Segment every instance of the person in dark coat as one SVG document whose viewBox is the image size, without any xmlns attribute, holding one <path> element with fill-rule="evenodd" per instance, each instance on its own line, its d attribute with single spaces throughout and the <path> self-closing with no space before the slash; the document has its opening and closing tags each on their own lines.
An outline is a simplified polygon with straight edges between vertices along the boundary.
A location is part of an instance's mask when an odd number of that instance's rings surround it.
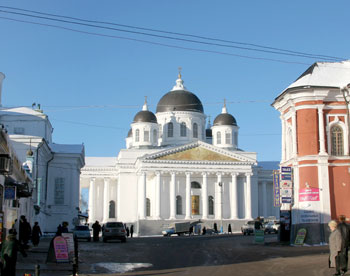
<svg viewBox="0 0 350 276">
<path fill-rule="evenodd" d="M 346 218 L 344 215 L 340 215 L 339 218 L 339 223 L 337 227 L 341 234 L 342 238 L 342 243 L 341 252 L 339 258 L 340 258 L 339 262 L 340 268 L 344 274 L 347 272 L 348 266 L 348 253 L 350 238 L 350 230 L 349 226 L 345 223 Z"/>
<path fill-rule="evenodd" d="M 69 232 L 68 227 L 69 223 L 65 221 L 63 222 L 62 223 L 62 233 L 68 233 Z"/>
<path fill-rule="evenodd" d="M 37 246 L 39 244 L 40 238 L 42 235 L 42 233 L 39 225 L 38 222 L 35 222 L 35 223 L 32 230 L 32 242 L 34 246 Z"/>
<path fill-rule="evenodd" d="M 254 224 L 254 229 L 257 230 L 261 230 L 262 228 L 262 223 L 260 217 L 257 217 Z"/>
<path fill-rule="evenodd" d="M 330 252 L 329 257 L 329 267 L 332 268 L 334 267 L 336 269 L 336 273 L 333 275 L 341 275 L 340 270 L 340 258 L 342 247 L 342 238 L 341 233 L 337 227 L 337 222 L 333 220 L 331 220 L 328 224 L 328 225 L 330 229 L 331 233 L 329 237 L 329 248 Z"/>
<path fill-rule="evenodd" d="M 126 234 L 128 238 L 130 233 L 129 227 L 126 227 Z"/>
<path fill-rule="evenodd" d="M 9 233 L 6 238 L 2 245 L 1 253 L 2 271 L 1 275 L 12 276 L 16 276 L 16 268 L 17 256 L 17 252 L 20 251 L 23 256 L 26 257 L 27 255 L 23 249 L 23 248 L 19 242 L 16 238 L 17 233 L 15 229 L 10 229 Z"/>
<path fill-rule="evenodd" d="M 228 226 L 228 233 L 231 234 L 232 234 L 232 230 L 231 225 L 230 223 Z"/>
<path fill-rule="evenodd" d="M 130 227 L 130 236 L 132 239 L 134 231 L 134 227 L 132 224 Z"/>
<path fill-rule="evenodd" d="M 206 233 L 206 227 L 204 226 L 202 231 L 202 235 L 205 235 Z"/>
<path fill-rule="evenodd" d="M 218 231 L 217 225 L 218 224 L 214 223 L 214 232 L 217 233 Z"/>
<path fill-rule="evenodd" d="M 19 242 L 26 248 L 31 235 L 31 227 L 29 223 L 27 221 L 25 216 L 23 214 L 20 218 L 19 229 Z"/>
<path fill-rule="evenodd" d="M 61 236 L 62 232 L 62 226 L 60 223 L 57 228 L 56 235 L 57 236 Z"/>
<path fill-rule="evenodd" d="M 97 220 L 96 220 L 94 224 L 92 225 L 93 233 L 93 241 L 99 241 L 99 234 L 101 231 L 101 226 Z"/>
</svg>

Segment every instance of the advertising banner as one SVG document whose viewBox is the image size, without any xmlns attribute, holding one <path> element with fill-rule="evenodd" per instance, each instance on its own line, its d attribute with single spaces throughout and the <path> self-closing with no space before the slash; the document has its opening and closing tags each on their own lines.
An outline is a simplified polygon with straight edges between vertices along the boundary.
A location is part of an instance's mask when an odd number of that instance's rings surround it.
<svg viewBox="0 0 350 276">
<path fill-rule="evenodd" d="M 299 215 L 300 213 L 300 223 L 320 223 L 320 214 L 318 212 L 311 210 L 307 210 L 301 209 Z"/>
<path fill-rule="evenodd" d="M 274 207 L 279 207 L 281 206 L 280 197 L 280 184 L 279 173 L 275 171 L 274 170 L 273 179 L 273 184 L 274 202 Z"/>
<path fill-rule="evenodd" d="M 291 175 L 292 171 L 292 167 L 281 167 L 281 172 L 284 173 L 290 173 Z"/>
<path fill-rule="evenodd" d="M 319 188 L 306 188 L 304 189 L 300 189 L 299 192 L 299 202 L 310 201 L 318 201 L 320 200 L 319 193 Z"/>
<path fill-rule="evenodd" d="M 57 263 L 62 262 L 69 262 L 68 249 L 67 243 L 65 239 L 66 238 L 60 237 L 62 236 L 59 236 L 55 237 L 53 242 L 54 244 L 54 250 L 56 258 Z"/>
</svg>

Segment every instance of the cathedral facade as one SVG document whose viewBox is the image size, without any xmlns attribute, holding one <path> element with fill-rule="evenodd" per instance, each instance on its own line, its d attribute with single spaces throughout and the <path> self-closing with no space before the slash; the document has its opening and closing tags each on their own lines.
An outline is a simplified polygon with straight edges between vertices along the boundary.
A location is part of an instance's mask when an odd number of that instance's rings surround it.
<svg viewBox="0 0 350 276">
<path fill-rule="evenodd" d="M 90 224 L 96 220 L 103 222 L 115 220 L 134 225 L 138 235 L 160 234 L 164 227 L 175 221 L 200 221 L 210 229 L 216 223 L 226 229 L 229 223 L 237 232 L 244 222 L 260 216 L 279 216 L 278 208 L 273 208 L 272 171 L 257 164 L 257 154 L 253 152 L 245 152 L 238 147 L 239 128 L 236 119 L 228 113 L 225 103 L 221 113 L 213 120 L 213 125 L 207 124 L 203 106 L 198 97 L 186 89 L 180 73 L 174 87 L 159 100 L 155 114 L 149 110 L 146 99 L 141 111 L 135 115 L 131 124 L 131 128 L 126 139 L 126 148 L 121 150 L 116 158 L 106 157 L 87 157 L 81 176 L 81 189 L 89 188 L 88 212 Z"/>
</svg>

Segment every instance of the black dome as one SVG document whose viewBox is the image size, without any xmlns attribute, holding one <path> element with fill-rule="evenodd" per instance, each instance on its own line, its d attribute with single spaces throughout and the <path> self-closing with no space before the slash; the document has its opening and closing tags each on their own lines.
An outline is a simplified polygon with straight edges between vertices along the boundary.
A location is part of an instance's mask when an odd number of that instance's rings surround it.
<svg viewBox="0 0 350 276">
<path fill-rule="evenodd" d="M 150 111 L 146 110 L 142 110 L 137 113 L 134 118 L 133 123 L 143 122 L 150 123 L 157 123 L 157 119 L 155 115 Z"/>
<path fill-rule="evenodd" d="M 206 137 L 212 137 L 212 130 L 210 129 L 206 129 Z"/>
<path fill-rule="evenodd" d="M 215 119 L 213 123 L 213 126 L 228 125 L 237 126 L 236 120 L 231 114 L 225 113 L 221 113 L 223 114 L 219 114 Z"/>
<path fill-rule="evenodd" d="M 196 95 L 188 91 L 180 90 L 174 90 L 169 92 L 162 97 L 158 103 L 156 111 L 157 112 L 184 111 L 198 112 L 202 113 L 204 112 L 202 103 Z"/>
</svg>

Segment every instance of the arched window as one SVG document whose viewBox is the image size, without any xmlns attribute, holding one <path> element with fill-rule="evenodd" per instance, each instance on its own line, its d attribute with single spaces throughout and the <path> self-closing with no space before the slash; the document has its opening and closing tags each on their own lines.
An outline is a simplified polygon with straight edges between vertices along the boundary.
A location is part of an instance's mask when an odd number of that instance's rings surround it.
<svg viewBox="0 0 350 276">
<path fill-rule="evenodd" d="M 136 129 L 135 136 L 135 142 L 139 142 L 140 140 L 140 134 L 139 129 Z"/>
<path fill-rule="evenodd" d="M 158 140 L 157 137 L 158 139 L 157 134 L 157 130 L 153 130 L 153 143 L 157 143 L 158 141 Z"/>
<path fill-rule="evenodd" d="M 149 142 L 150 138 L 150 135 L 149 130 L 144 130 L 144 142 Z"/>
<path fill-rule="evenodd" d="M 344 155 L 343 135 L 343 132 L 341 127 L 337 125 L 336 125 L 331 128 L 331 154 L 335 156 L 340 156 Z"/>
<path fill-rule="evenodd" d="M 186 123 L 184 122 L 183 121 L 180 125 L 180 136 L 182 137 L 186 137 Z"/>
<path fill-rule="evenodd" d="M 237 147 L 238 147 L 238 133 L 236 132 L 234 132 L 233 140 L 233 144 Z"/>
<path fill-rule="evenodd" d="M 198 127 L 197 123 L 194 123 L 193 126 L 193 138 L 198 138 Z"/>
<path fill-rule="evenodd" d="M 221 144 L 221 132 L 217 132 L 217 138 L 216 136 L 217 140 L 217 144 Z"/>
<path fill-rule="evenodd" d="M 149 198 L 146 198 L 146 216 L 149 217 L 150 217 L 151 209 L 151 203 Z"/>
<path fill-rule="evenodd" d="M 115 203 L 113 200 L 109 202 L 109 218 L 115 218 Z"/>
<path fill-rule="evenodd" d="M 194 189 L 201 189 L 201 186 L 198 182 L 194 181 L 192 182 L 191 183 L 191 188 Z"/>
<path fill-rule="evenodd" d="M 177 196 L 176 199 L 176 214 L 178 215 L 182 215 L 182 198 L 181 196 Z"/>
<path fill-rule="evenodd" d="M 209 196 L 208 199 L 209 210 L 207 211 L 209 211 L 209 215 L 214 215 L 214 198 L 211 196 Z"/>
<path fill-rule="evenodd" d="M 170 121 L 167 125 L 168 137 L 173 137 L 173 123 L 171 122 Z"/>
<path fill-rule="evenodd" d="M 231 142 L 231 133 L 230 132 L 226 132 L 225 135 L 225 144 L 230 144 Z"/>
</svg>

